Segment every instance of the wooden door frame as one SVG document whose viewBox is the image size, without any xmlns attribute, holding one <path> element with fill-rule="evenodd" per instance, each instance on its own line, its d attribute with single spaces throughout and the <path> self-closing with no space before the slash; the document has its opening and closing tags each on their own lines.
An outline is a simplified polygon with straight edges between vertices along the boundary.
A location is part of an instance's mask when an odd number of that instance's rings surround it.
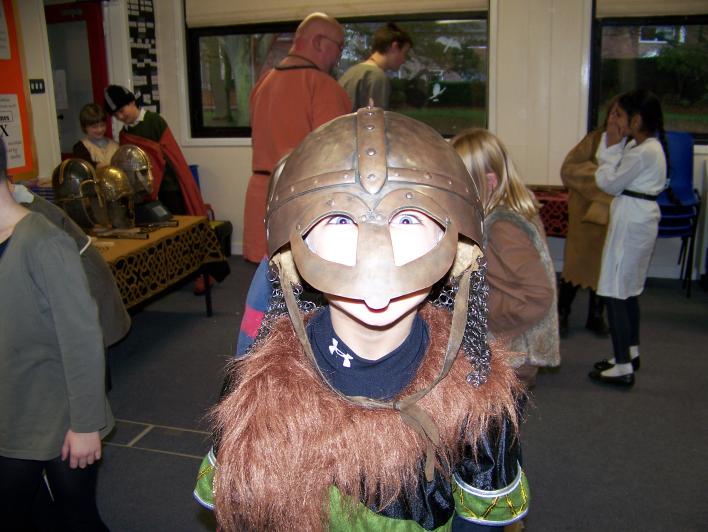
<svg viewBox="0 0 708 532">
<path fill-rule="evenodd" d="M 90 44 L 88 47 L 91 70 L 93 100 L 101 106 L 104 100 L 104 90 L 108 83 L 108 70 L 104 31 L 103 30 L 103 15 L 101 1 L 93 2 L 69 3 L 45 6 L 45 17 L 47 25 L 57 23 L 85 21 L 87 30 L 87 37 Z M 107 120 L 107 135 L 111 136 L 111 121 Z"/>
</svg>

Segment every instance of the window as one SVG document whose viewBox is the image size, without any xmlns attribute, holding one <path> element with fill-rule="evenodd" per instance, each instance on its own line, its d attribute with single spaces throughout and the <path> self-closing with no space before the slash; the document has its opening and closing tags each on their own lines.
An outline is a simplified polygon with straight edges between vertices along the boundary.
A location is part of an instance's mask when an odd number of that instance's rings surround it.
<svg viewBox="0 0 708 532">
<path fill-rule="evenodd" d="M 469 13 L 433 19 L 422 16 L 394 20 L 411 36 L 414 43 L 407 60 L 399 71 L 388 73 L 392 83 L 391 109 L 427 123 L 446 136 L 452 136 L 462 129 L 473 126 L 485 126 L 487 122 L 487 45 L 488 37 L 486 13 Z M 249 95 L 257 80 L 285 56 L 291 45 L 296 24 L 273 24 L 267 25 L 187 29 L 190 114 L 193 137 L 250 137 L 249 111 Z M 388 20 L 340 20 L 345 29 L 345 46 L 335 76 L 339 77 L 347 68 L 369 57 L 373 32 Z"/>
<path fill-rule="evenodd" d="M 640 29 L 640 38 L 639 36 L 640 43 L 667 43 L 675 40 L 676 28 L 672 26 L 641 26 Z"/>
<path fill-rule="evenodd" d="M 697 141 L 708 142 L 708 44 L 708 17 L 700 16 L 685 17 L 660 17 L 637 19 L 628 18 L 616 19 L 601 19 L 597 21 L 594 30 L 592 97 L 590 124 L 594 127 L 604 120 L 608 103 L 615 95 L 637 88 L 651 89 L 661 99 L 665 122 L 665 129 L 690 132 Z"/>
</svg>

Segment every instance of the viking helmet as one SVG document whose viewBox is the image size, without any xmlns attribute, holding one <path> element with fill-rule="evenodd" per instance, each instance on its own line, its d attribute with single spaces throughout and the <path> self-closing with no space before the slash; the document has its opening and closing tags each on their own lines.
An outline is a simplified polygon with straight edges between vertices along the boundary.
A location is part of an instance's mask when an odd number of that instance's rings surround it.
<svg viewBox="0 0 708 532">
<path fill-rule="evenodd" d="M 73 158 L 65 160 L 54 169 L 52 176 L 52 185 L 56 201 L 78 225 L 85 229 L 91 229 L 97 224 L 106 225 L 108 221 L 105 212 L 103 201 L 96 191 L 95 184 L 95 175 L 93 167 L 83 159 Z"/>
<path fill-rule="evenodd" d="M 103 166 L 96 171 L 96 182 L 98 190 L 104 201 L 107 215 L 111 226 L 117 229 L 127 229 L 135 226 L 134 190 L 128 176 L 119 168 L 112 166 Z"/>
<path fill-rule="evenodd" d="M 111 158 L 111 165 L 120 169 L 126 174 L 138 199 L 146 195 L 152 194 L 154 178 L 151 167 L 150 161 L 145 151 L 134 145 L 127 144 L 120 147 Z"/>
<path fill-rule="evenodd" d="M 374 108 L 363 108 L 356 113 L 337 118 L 314 131 L 285 159 L 276 167 L 271 182 L 266 220 L 269 253 L 272 257 L 289 242 L 297 273 L 311 285 L 322 292 L 365 301 L 371 308 L 383 308 L 392 299 L 432 285 L 446 275 L 457 260 L 453 275 L 458 275 L 465 269 L 475 265 L 479 252 L 470 252 L 470 242 L 481 247 L 483 218 L 479 183 L 472 178 L 458 155 L 436 131 L 424 124 L 403 115 Z M 406 264 L 395 265 L 388 223 L 399 212 L 410 209 L 421 211 L 439 223 L 446 233 L 430 252 Z M 349 266 L 326 261 L 310 250 L 303 239 L 317 222 L 330 215 L 346 215 L 358 225 L 357 265 Z M 460 236 L 464 237 L 464 245 L 460 246 Z"/>
</svg>

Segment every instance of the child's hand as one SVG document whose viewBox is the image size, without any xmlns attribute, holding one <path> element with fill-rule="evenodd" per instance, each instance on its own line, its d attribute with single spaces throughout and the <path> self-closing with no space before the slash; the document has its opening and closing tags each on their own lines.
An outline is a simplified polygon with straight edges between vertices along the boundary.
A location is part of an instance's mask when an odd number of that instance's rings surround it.
<svg viewBox="0 0 708 532">
<path fill-rule="evenodd" d="M 101 444 L 100 437 L 98 432 L 84 433 L 76 433 L 69 429 L 66 434 L 62 448 L 61 455 L 62 462 L 70 457 L 70 468 L 75 469 L 77 466 L 82 469 L 100 459 L 101 457 Z"/>
<path fill-rule="evenodd" d="M 606 141 L 608 147 L 618 144 L 622 140 L 623 136 L 620 128 L 618 124 L 613 121 L 609 121 L 606 130 Z"/>
</svg>

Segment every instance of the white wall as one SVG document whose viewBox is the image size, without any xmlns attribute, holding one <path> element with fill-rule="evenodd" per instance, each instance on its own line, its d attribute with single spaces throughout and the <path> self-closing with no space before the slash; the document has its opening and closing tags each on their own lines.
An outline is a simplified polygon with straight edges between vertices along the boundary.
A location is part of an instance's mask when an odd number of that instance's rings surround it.
<svg viewBox="0 0 708 532">
<path fill-rule="evenodd" d="M 507 145 L 521 173 L 528 183 L 560 185 L 559 169 L 566 154 L 585 133 L 587 128 L 588 75 L 590 47 L 591 0 L 491 0 L 490 14 L 496 17 L 490 36 L 490 76 L 494 82 L 490 127 Z"/>
<path fill-rule="evenodd" d="M 158 78 L 161 101 L 161 113 L 172 129 L 182 148 L 188 162 L 199 166 L 201 189 L 204 198 L 213 208 L 218 219 L 229 219 L 233 223 L 232 252 L 240 255 L 242 248 L 243 216 L 246 189 L 251 173 L 251 139 L 192 139 L 189 135 L 189 119 L 187 103 L 184 22 L 180 0 L 163 0 L 155 3 L 156 34 L 158 61 Z"/>
<path fill-rule="evenodd" d="M 52 171 L 60 161 L 60 152 L 58 127 L 47 33 L 42 0 L 27 0 L 13 3 L 19 23 L 19 38 L 21 43 L 26 79 L 45 79 L 45 93 L 29 95 L 31 127 L 34 137 L 34 144 L 38 165 L 38 174 L 40 178 L 51 178 Z"/>
</svg>

